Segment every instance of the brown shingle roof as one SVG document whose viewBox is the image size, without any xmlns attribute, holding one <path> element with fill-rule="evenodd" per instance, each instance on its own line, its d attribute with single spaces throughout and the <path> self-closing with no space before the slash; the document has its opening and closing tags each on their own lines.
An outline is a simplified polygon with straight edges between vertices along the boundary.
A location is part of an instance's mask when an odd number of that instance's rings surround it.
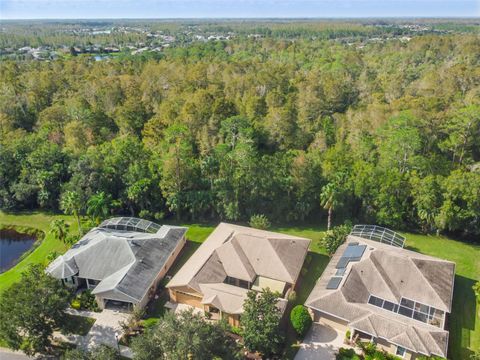
<svg viewBox="0 0 480 360">
<path fill-rule="evenodd" d="M 428 355 L 434 354 L 446 357 L 448 341 L 448 332 L 440 328 L 368 304 L 369 295 L 373 295 L 398 304 L 402 297 L 422 303 L 447 312 L 451 312 L 455 264 L 451 262 L 431 257 L 407 250 L 353 236 L 349 236 L 346 242 L 336 252 L 306 301 L 307 306 L 347 321 L 352 328 L 363 331 L 414 351 Z M 335 266 L 349 243 L 354 241 L 368 246 L 360 262 L 353 262 L 348 265 L 342 281 L 337 289 L 327 289 L 326 284 L 336 271 Z"/>
<path fill-rule="evenodd" d="M 236 298 L 224 290 L 232 285 L 223 284 L 227 276 L 238 279 L 252 282 L 259 276 L 292 284 L 296 282 L 310 243 L 309 239 L 224 223 L 220 223 L 208 238 L 197 250 L 167 285 L 168 288 L 188 286 L 204 295 L 203 301 L 209 301 L 222 310 L 228 312 L 237 307 Z"/>
</svg>

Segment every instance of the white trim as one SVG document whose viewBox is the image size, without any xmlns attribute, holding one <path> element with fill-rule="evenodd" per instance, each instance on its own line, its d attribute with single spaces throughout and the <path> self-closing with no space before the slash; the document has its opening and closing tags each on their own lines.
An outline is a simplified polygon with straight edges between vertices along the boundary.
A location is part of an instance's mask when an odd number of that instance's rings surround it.
<svg viewBox="0 0 480 360">
<path fill-rule="evenodd" d="M 366 304 L 376 307 L 374 308 L 379 308 L 389 312 L 397 314 L 421 323 L 437 328 L 444 330 L 444 326 L 446 315 L 448 313 L 441 309 L 438 309 L 433 306 L 408 298 L 402 296 L 399 303 L 394 303 L 381 297 L 369 293 L 369 297 Z M 442 324 L 443 326 L 437 326 L 429 322 L 434 318 L 435 311 L 443 311 Z M 397 307 L 397 311 L 389 310 L 384 308 L 383 306 L 387 302 L 392 303 Z M 382 300 L 382 305 L 378 306 L 370 303 L 371 296 L 372 297 Z M 428 307 L 428 313 L 415 309 L 416 304 L 420 304 Z M 426 316 L 428 321 L 422 321 L 414 317 L 415 312 L 419 313 Z M 401 304 L 402 299 L 404 299 L 413 302 L 413 309 L 406 306 Z M 408 316 L 399 312 L 400 308 L 404 308 L 412 311 L 412 315 Z M 434 309 L 434 313 L 430 314 L 430 309 Z"/>
</svg>

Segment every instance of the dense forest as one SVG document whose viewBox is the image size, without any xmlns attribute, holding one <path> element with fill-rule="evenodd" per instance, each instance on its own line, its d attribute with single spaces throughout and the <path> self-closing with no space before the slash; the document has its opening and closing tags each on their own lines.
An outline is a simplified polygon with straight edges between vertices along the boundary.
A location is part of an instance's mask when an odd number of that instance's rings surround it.
<svg viewBox="0 0 480 360">
<path fill-rule="evenodd" d="M 166 49 L 159 58 L 136 57 L 95 61 L 90 57 L 79 56 L 55 61 L 0 61 L 0 208 L 9 210 L 32 209 L 58 210 L 61 199 L 73 191 L 80 196 L 81 204 L 101 193 L 111 204 L 113 214 L 130 214 L 159 220 L 173 215 L 180 219 L 243 221 L 255 214 L 264 214 L 273 222 L 317 221 L 331 209 L 337 222 L 347 218 L 401 229 L 408 228 L 427 232 L 439 230 L 477 239 L 480 234 L 480 39 L 477 34 L 425 34 L 406 41 L 395 40 L 369 43 L 358 46 L 323 38 L 300 37 L 294 40 L 277 37 L 247 38 L 186 44 Z"/>
</svg>

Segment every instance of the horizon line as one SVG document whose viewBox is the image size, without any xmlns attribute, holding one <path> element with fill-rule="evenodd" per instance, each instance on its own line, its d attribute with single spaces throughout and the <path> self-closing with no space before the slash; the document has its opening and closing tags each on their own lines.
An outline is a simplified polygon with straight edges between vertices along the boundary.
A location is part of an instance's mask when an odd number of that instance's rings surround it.
<svg viewBox="0 0 480 360">
<path fill-rule="evenodd" d="M 37 18 L 32 17 L 32 18 L 27 17 L 23 18 L 4 18 L 0 16 L 0 20 L 4 21 L 41 20 L 53 21 L 60 20 L 78 20 L 82 21 L 87 20 L 337 20 L 341 19 L 346 20 L 371 19 L 439 19 L 455 19 L 480 20 L 480 16 L 415 16 L 366 16 L 344 17 L 339 16 L 321 17 L 290 17 L 286 16 L 284 17 L 280 16 L 274 17 L 257 17 L 253 16 L 249 17 L 204 17 L 200 16 L 196 17 L 113 17 L 71 18 L 67 17 Z"/>
</svg>

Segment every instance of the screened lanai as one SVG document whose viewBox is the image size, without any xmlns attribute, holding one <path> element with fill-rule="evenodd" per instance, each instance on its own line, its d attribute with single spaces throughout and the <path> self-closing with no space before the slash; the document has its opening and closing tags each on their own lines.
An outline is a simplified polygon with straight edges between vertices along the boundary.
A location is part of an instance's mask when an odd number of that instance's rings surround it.
<svg viewBox="0 0 480 360">
<path fill-rule="evenodd" d="M 108 219 L 102 222 L 99 227 L 104 228 L 119 230 L 130 231 L 135 231 L 149 233 L 157 233 L 161 226 L 157 224 L 150 221 L 138 218 L 132 217 L 116 217 L 114 218 Z"/>
</svg>

